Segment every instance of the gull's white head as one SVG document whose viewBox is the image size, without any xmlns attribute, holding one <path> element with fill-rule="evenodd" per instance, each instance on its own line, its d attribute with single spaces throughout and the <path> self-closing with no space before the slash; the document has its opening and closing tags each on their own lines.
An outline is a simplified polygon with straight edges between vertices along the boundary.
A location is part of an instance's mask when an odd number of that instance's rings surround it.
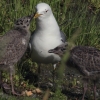
<svg viewBox="0 0 100 100">
<path fill-rule="evenodd" d="M 45 18 L 51 15 L 49 14 L 52 14 L 52 11 L 49 5 L 45 3 L 40 3 L 36 5 L 36 13 L 34 17 L 35 18 Z"/>
</svg>

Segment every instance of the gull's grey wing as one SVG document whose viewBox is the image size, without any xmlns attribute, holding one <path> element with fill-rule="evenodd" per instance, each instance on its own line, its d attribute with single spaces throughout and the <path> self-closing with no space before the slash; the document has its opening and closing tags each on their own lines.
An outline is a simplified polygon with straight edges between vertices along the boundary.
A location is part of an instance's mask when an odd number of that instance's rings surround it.
<svg viewBox="0 0 100 100">
<path fill-rule="evenodd" d="M 61 30 L 60 32 L 62 39 L 63 42 L 66 42 L 67 37 L 66 36 Z"/>
<path fill-rule="evenodd" d="M 31 41 L 32 43 L 32 35 L 34 34 L 35 30 L 32 32 L 31 31 L 31 36 L 29 41 L 28 48 L 29 52 L 31 52 L 32 47 L 31 43 L 32 45 Z"/>
</svg>

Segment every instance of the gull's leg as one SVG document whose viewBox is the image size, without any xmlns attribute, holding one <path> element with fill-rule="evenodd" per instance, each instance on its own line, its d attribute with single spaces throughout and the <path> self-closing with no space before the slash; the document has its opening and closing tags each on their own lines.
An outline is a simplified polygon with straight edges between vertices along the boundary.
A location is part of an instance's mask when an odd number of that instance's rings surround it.
<svg viewBox="0 0 100 100">
<path fill-rule="evenodd" d="M 53 66 L 55 71 L 56 68 L 56 65 L 58 64 L 54 64 Z"/>
<path fill-rule="evenodd" d="M 12 94 L 15 95 L 20 96 L 21 94 L 16 93 L 14 89 L 13 78 L 13 74 L 15 74 L 14 66 L 10 66 L 10 76 L 11 88 Z"/>
<path fill-rule="evenodd" d="M 41 64 L 38 64 L 38 87 L 40 87 L 40 77 L 41 69 L 40 68 Z"/>
<path fill-rule="evenodd" d="M 85 81 L 83 87 L 83 93 L 82 100 L 84 100 L 85 94 L 87 90 L 87 81 Z"/>
<path fill-rule="evenodd" d="M 93 85 L 94 95 L 94 100 L 96 100 L 96 82 L 94 80 L 94 87 Z"/>
<path fill-rule="evenodd" d="M 2 71 L 0 71 L 0 87 L 2 87 Z"/>
<path fill-rule="evenodd" d="M 53 86 L 55 89 L 55 74 L 56 64 L 54 64 L 53 67 Z"/>
</svg>

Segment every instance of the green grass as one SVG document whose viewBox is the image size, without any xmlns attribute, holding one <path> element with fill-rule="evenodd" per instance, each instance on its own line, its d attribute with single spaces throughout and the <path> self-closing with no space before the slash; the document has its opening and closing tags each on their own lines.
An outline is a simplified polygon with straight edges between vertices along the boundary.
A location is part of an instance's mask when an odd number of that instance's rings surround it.
<svg viewBox="0 0 100 100">
<path fill-rule="evenodd" d="M 0 33 L 3 34 L 7 31 L 11 29 L 12 26 L 13 28 L 13 24 L 16 19 L 21 17 L 24 16 L 34 13 L 35 9 L 35 5 L 40 2 L 45 2 L 49 4 L 52 8 L 54 14 L 60 26 L 61 30 L 63 30 L 66 35 L 68 39 L 70 39 L 74 33 L 74 31 L 78 28 L 82 29 L 81 30 L 81 32 L 78 37 L 78 38 L 75 43 L 77 44 L 75 45 L 87 45 L 98 46 L 100 41 L 99 40 L 100 36 L 99 31 L 100 25 L 99 20 L 99 10 L 90 10 L 89 6 L 92 6 L 87 2 L 81 2 L 81 0 L 80 0 L 77 2 L 74 0 L 72 1 L 74 2 L 70 2 L 70 0 L 60 1 L 62 0 L 52 0 L 52 2 L 48 0 L 41 0 L 43 1 L 35 0 L 28 0 L 30 1 L 24 0 L 3 0 L 2 1 L 0 5 Z M 31 30 L 32 32 L 35 28 L 35 22 L 33 19 L 33 22 L 31 26 Z M 60 25 L 66 21 L 67 21 L 66 24 Z M 11 2 L 8 2 L 9 1 Z"/>
<path fill-rule="evenodd" d="M 93 46 L 100 49 L 100 14 L 100 10 L 98 6 L 100 3 L 100 2 L 94 3 L 89 0 L 89 2 L 86 1 L 88 0 L 1 0 L 0 5 L 0 35 L 2 35 L 12 28 L 15 20 L 23 16 L 30 15 L 28 14 L 33 14 L 35 11 L 35 5 L 39 3 L 40 2 L 44 2 L 49 4 L 50 5 L 58 23 L 60 26 L 61 30 L 65 33 L 67 37 L 67 41 L 71 41 L 72 37 L 79 28 L 80 32 L 79 30 L 78 35 L 77 39 L 74 42 L 75 45 L 84 45 Z M 28 70 L 32 72 L 36 72 L 35 71 L 32 66 L 33 63 L 29 60 L 31 59 L 24 59 L 23 62 L 26 66 L 26 70 L 25 71 L 27 70 L 27 65 L 29 69 Z M 55 94 L 54 98 L 49 99 L 52 100 L 65 100 L 65 96 L 61 95 L 61 94 L 58 90 Z M 33 19 L 30 30 L 33 31 L 34 31 L 35 27 L 35 20 Z M 16 100 L 16 98 L 14 97 L 1 99 L 0 100 Z M 32 100 L 28 98 L 24 99 L 20 99 L 23 100 Z M 20 75 L 21 79 L 23 79 L 24 78 Z M 22 73 L 25 75 L 25 72 Z M 17 73 L 19 74 L 21 73 Z M 28 83 L 27 85 L 29 85 Z M 34 100 L 36 100 L 35 98 Z"/>
</svg>

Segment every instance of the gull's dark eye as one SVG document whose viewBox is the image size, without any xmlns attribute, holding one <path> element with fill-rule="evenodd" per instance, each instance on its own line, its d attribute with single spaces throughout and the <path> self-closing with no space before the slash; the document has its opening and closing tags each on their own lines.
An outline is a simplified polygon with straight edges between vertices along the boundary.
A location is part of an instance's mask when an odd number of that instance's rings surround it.
<svg viewBox="0 0 100 100">
<path fill-rule="evenodd" d="M 45 11 L 48 12 L 48 10 Z"/>
</svg>

